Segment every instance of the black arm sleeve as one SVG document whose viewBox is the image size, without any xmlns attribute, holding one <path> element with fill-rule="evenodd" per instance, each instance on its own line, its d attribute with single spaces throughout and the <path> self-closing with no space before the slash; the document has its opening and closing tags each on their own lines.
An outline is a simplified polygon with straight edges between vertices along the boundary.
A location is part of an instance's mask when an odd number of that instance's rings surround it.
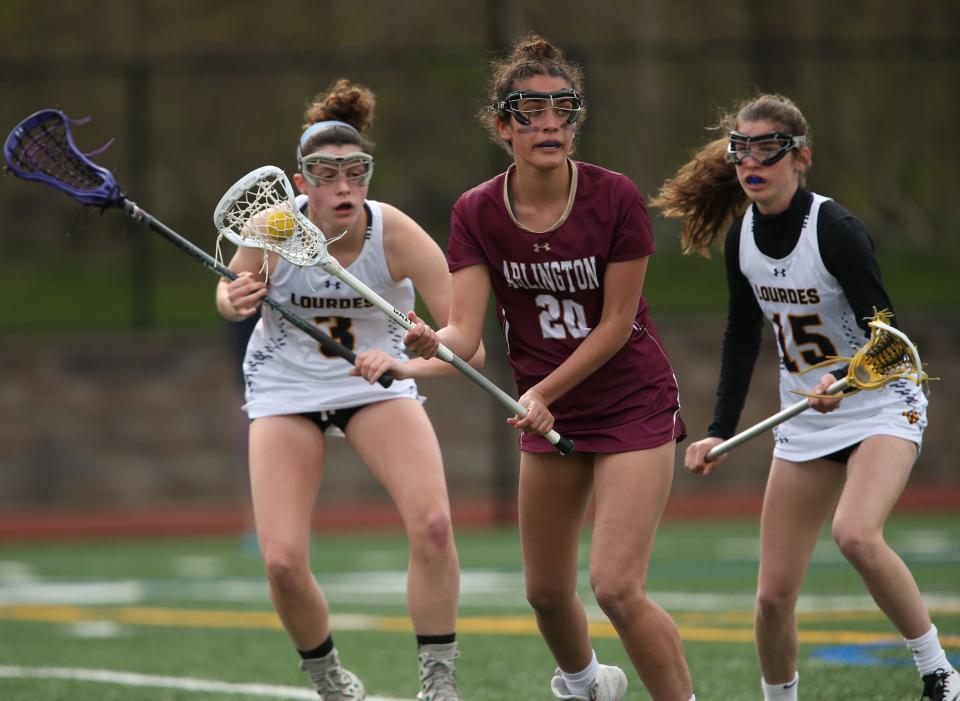
<svg viewBox="0 0 960 701">
<path fill-rule="evenodd" d="M 892 304 L 882 282 L 881 272 L 875 254 L 874 244 L 865 228 L 859 220 L 842 207 L 833 202 L 826 202 L 821 208 L 823 222 L 818 228 L 818 246 L 827 271 L 837 279 L 854 314 L 858 325 L 864 330 L 864 343 L 870 335 L 869 319 L 878 311 L 885 310 L 893 311 Z M 846 375 L 849 365 L 831 370 L 834 377 L 839 378 Z M 891 322 L 891 326 L 897 326 L 895 317 Z"/>
<path fill-rule="evenodd" d="M 855 315 L 858 325 L 869 335 L 868 320 L 879 310 L 893 310 L 891 301 L 883 286 L 880 269 L 876 259 L 874 244 L 861 222 L 840 206 L 828 201 L 822 208 L 823 223 L 818 229 L 818 244 L 826 268 L 838 281 Z"/>
<path fill-rule="evenodd" d="M 727 321 L 723 339 L 720 373 L 713 419 L 708 430 L 708 436 L 727 438 L 734 435 L 746 398 L 760 346 L 763 321 L 762 313 L 748 281 L 739 268 L 739 250 L 740 219 L 733 223 L 727 234 L 725 244 L 725 257 L 729 296 Z"/>
</svg>

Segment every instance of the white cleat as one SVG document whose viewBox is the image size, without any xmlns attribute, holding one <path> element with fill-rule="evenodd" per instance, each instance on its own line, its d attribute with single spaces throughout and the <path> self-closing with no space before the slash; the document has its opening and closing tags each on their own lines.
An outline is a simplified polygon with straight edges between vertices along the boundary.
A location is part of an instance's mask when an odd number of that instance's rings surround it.
<svg viewBox="0 0 960 701">
<path fill-rule="evenodd" d="M 320 658 L 301 660 L 300 669 L 310 677 L 322 701 L 362 701 L 366 698 L 363 684 L 356 675 L 342 667 L 337 651 L 333 650 L 330 654 Z"/>
<path fill-rule="evenodd" d="M 457 642 L 446 644 L 432 644 L 422 645 L 418 652 L 419 674 L 421 689 L 417 696 L 417 701 L 463 701 L 456 684 L 455 677 L 455 663 L 459 656 Z"/>
<path fill-rule="evenodd" d="M 924 689 L 920 701 L 960 701 L 960 673 L 955 669 L 939 669 L 932 673 L 923 676 Z"/>
<path fill-rule="evenodd" d="M 589 696 L 575 695 L 570 692 L 558 668 L 551 681 L 551 689 L 556 698 L 582 701 L 620 701 L 624 698 L 627 688 L 627 679 L 625 673 L 618 667 L 599 664 L 598 675 L 591 686 Z"/>
</svg>

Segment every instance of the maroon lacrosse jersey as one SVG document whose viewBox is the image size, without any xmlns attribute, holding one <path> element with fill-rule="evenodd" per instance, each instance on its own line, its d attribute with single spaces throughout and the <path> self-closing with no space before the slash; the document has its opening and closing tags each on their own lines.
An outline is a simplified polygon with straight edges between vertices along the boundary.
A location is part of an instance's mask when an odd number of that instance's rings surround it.
<svg viewBox="0 0 960 701">
<path fill-rule="evenodd" d="M 561 223 L 546 233 L 534 233 L 517 225 L 508 208 L 505 173 L 464 193 L 454 206 L 447 258 L 451 272 L 480 263 L 488 267 L 500 322 L 520 396 L 559 366 L 580 344 L 602 317 L 604 276 L 608 264 L 649 256 L 654 250 L 652 231 L 642 198 L 633 183 L 623 175 L 587 163 L 573 162 L 575 195 Z M 548 407 L 555 417 L 555 430 L 576 442 L 578 452 L 620 452 L 650 448 L 686 437 L 679 413 L 678 389 L 673 370 L 648 313 L 646 301 L 641 297 L 630 339 L 606 364 Z M 554 448 L 540 436 L 520 434 L 520 448 L 529 452 L 547 452 Z"/>
</svg>

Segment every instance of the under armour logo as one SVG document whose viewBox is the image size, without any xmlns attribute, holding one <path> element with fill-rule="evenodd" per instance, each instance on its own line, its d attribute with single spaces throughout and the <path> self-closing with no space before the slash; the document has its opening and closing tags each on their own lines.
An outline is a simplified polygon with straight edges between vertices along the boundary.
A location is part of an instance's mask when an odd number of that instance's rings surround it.
<svg viewBox="0 0 960 701">
<path fill-rule="evenodd" d="M 334 281 L 327 279 L 323 285 L 327 288 L 333 287 L 338 290 L 340 289 L 341 285 L 339 281 Z"/>
<path fill-rule="evenodd" d="M 551 249 L 549 242 L 545 242 L 541 243 L 533 243 L 533 250 L 538 253 L 541 252 L 549 252 Z"/>
<path fill-rule="evenodd" d="M 773 273 L 774 277 L 785 277 L 786 275 L 786 268 L 773 268 Z"/>
</svg>

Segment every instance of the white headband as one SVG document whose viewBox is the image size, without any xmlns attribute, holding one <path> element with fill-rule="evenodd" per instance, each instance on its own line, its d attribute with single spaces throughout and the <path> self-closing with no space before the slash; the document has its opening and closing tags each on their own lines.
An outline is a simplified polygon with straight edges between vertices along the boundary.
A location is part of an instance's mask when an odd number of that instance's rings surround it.
<svg viewBox="0 0 960 701">
<path fill-rule="evenodd" d="M 337 120 L 326 120 L 313 123 L 304 131 L 300 138 L 299 146 L 302 149 L 309 139 L 320 131 L 338 126 L 342 126 L 354 132 L 359 134 L 358 130 L 351 125 L 345 122 Z"/>
</svg>

